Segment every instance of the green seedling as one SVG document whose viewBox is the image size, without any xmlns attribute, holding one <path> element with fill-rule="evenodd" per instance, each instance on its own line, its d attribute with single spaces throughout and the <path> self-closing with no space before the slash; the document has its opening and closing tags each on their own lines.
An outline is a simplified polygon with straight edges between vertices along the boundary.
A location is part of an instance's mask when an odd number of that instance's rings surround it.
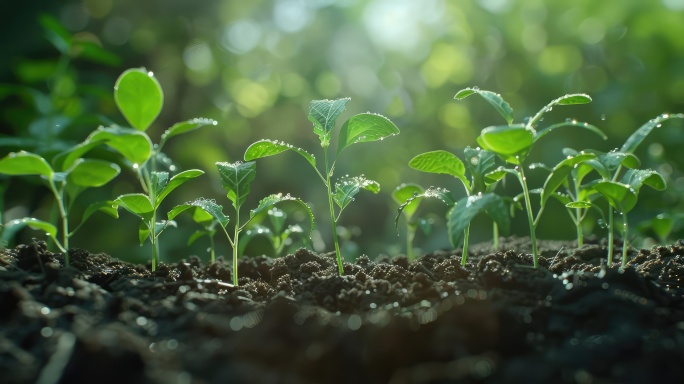
<svg viewBox="0 0 684 384">
<path fill-rule="evenodd" d="M 342 177 L 334 185 L 335 190 L 333 194 L 333 175 L 336 162 L 343 151 L 353 144 L 381 140 L 399 133 L 399 129 L 388 119 L 380 115 L 369 113 L 358 114 L 351 117 L 343 124 L 337 139 L 337 149 L 332 157 L 329 153 L 329 149 L 332 133 L 337 119 L 344 110 L 350 98 L 311 101 L 308 118 L 313 124 L 315 134 L 319 136 L 324 158 L 323 172 L 319 171 L 315 157 L 307 151 L 279 141 L 263 140 L 254 143 L 248 147 L 244 157 L 247 161 L 278 154 L 290 150 L 299 154 L 311 165 L 323 183 L 327 192 L 333 237 L 339 274 L 343 275 L 344 271 L 337 233 L 337 223 L 343 210 L 354 200 L 354 196 L 362 189 L 378 194 L 380 188 L 379 184 L 362 176 Z"/>
<path fill-rule="evenodd" d="M 141 222 L 138 233 L 140 245 L 143 245 L 146 239 L 150 240 L 152 247 L 152 271 L 155 271 L 158 263 L 159 251 L 159 246 L 158 239 L 161 233 L 170 226 L 175 226 L 175 222 L 172 219 L 159 221 L 157 212 L 160 205 L 167 196 L 171 192 L 189 180 L 201 175 L 205 172 L 194 169 L 179 173 L 170 178 L 168 172 L 151 172 L 150 177 L 150 183 L 148 194 L 136 193 L 121 195 L 114 201 L 117 207 L 121 207 L 140 218 Z"/>
<path fill-rule="evenodd" d="M 26 175 L 38 176 L 43 179 L 54 196 L 61 221 L 61 240 L 59 240 L 57 226 L 52 223 L 31 217 L 14 220 L 7 224 L 6 228 L 17 226 L 27 226 L 31 228 L 44 231 L 55 243 L 59 250 L 65 254 L 65 265 L 69 266 L 69 240 L 80 226 L 94 213 L 101 210 L 117 218 L 116 210 L 110 202 L 98 202 L 91 205 L 86 209 L 79 225 L 74 230 L 69 231 L 69 213 L 74 201 L 86 188 L 102 186 L 110 181 L 120 173 L 119 166 L 111 162 L 100 160 L 79 158 L 68 164 L 68 168 L 63 165 L 55 169 L 42 157 L 36 154 L 24 151 L 10 153 L 0 161 L 0 173 L 13 176 Z"/>
<path fill-rule="evenodd" d="M 292 244 L 292 240 L 291 236 L 295 234 L 300 234 L 304 232 L 303 228 L 297 224 L 285 226 L 287 216 L 286 212 L 276 207 L 271 207 L 266 213 L 270 226 L 259 224 L 255 224 L 244 232 L 241 239 L 239 252 L 243 255 L 246 247 L 253 238 L 258 237 L 262 237 L 266 238 L 273 248 L 274 254 L 277 257 L 281 256 L 284 251 L 286 246 Z"/>
<path fill-rule="evenodd" d="M 474 94 L 478 94 L 491 104 L 505 120 L 507 125 L 488 127 L 482 130 L 477 142 L 483 148 L 496 154 L 513 168 L 502 167 L 490 173 L 487 178 L 491 180 L 499 180 L 507 174 L 515 176 L 522 188 L 525 203 L 532 246 L 534 268 L 538 268 L 538 254 L 536 239 L 536 225 L 534 221 L 538 221 L 533 214 L 530 199 L 530 194 L 524 170 L 524 163 L 534 144 L 545 135 L 554 130 L 561 127 L 577 127 L 586 129 L 606 139 L 602 131 L 590 124 L 569 120 L 537 130 L 537 126 L 542 120 L 544 114 L 552 110 L 554 106 L 585 104 L 591 101 L 590 96 L 583 94 L 571 94 L 560 97 L 550 102 L 524 123 L 518 124 L 513 124 L 513 111 L 509 104 L 499 95 L 489 91 L 480 90 L 476 88 L 469 88 L 459 91 L 454 97 L 459 100 Z"/>
<path fill-rule="evenodd" d="M 470 223 L 475 216 L 482 212 L 487 213 L 495 222 L 494 238 L 498 238 L 498 229 L 508 232 L 510 225 L 510 218 L 507 212 L 505 200 L 491 191 L 496 181 L 491 182 L 485 177 L 495 166 L 495 155 L 489 151 L 467 147 L 464 152 L 468 168 L 466 172 L 466 165 L 456 156 L 449 152 L 441 150 L 427 152 L 416 156 L 408 163 L 411 168 L 424 172 L 450 175 L 461 181 L 467 196 L 455 202 L 449 195 L 447 199 L 448 190 L 442 189 L 432 189 L 428 193 L 416 194 L 414 198 L 407 199 L 405 204 L 400 207 L 400 212 L 414 202 L 415 198 L 432 197 L 438 198 L 451 207 L 447 214 L 447 221 L 449 236 L 452 244 L 455 248 L 463 241 L 463 248 L 461 264 L 465 265 L 467 261 Z M 469 179 L 467 173 L 471 174 Z"/>
<path fill-rule="evenodd" d="M 401 211 L 406 221 L 406 255 L 410 263 L 413 262 L 415 258 L 414 254 L 413 243 L 417 230 L 421 229 L 423 233 L 427 234 L 431 231 L 432 221 L 416 216 L 422 197 L 419 196 L 426 192 L 423 187 L 417 184 L 405 183 L 397 187 L 392 193 L 392 197 L 395 202 L 399 204 L 402 209 Z"/>
<path fill-rule="evenodd" d="M 235 221 L 232 237 L 228 232 L 226 228 L 230 220 L 228 216 L 223 213 L 223 207 L 210 200 L 202 198 L 177 206 L 168 213 L 169 221 L 185 210 L 198 208 L 209 214 L 215 219 L 227 238 L 233 250 L 233 284 L 238 286 L 238 258 L 240 246 L 239 241 L 241 232 L 251 221 L 255 216 L 281 202 L 292 201 L 299 203 L 309 215 L 310 221 L 310 234 L 313 229 L 314 221 L 312 212 L 306 203 L 299 199 L 289 195 L 273 194 L 261 200 L 256 208 L 250 211 L 250 217 L 241 225 L 240 210 L 250 191 L 250 186 L 256 175 L 256 162 L 239 162 L 233 163 L 219 162 L 216 163 L 223 187 L 227 192 L 227 197 L 232 203 L 235 213 Z"/>
</svg>

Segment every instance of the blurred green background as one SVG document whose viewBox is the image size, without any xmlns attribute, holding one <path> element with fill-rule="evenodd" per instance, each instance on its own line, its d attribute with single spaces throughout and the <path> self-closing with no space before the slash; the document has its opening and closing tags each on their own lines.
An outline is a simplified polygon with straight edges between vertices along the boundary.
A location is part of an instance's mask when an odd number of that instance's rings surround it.
<svg viewBox="0 0 684 384">
<path fill-rule="evenodd" d="M 462 186 L 449 176 L 420 174 L 406 165 L 415 154 L 445 148 L 461 157 L 464 146 L 473 146 L 481 128 L 505 123 L 481 98 L 453 101 L 455 92 L 470 85 L 500 93 L 513 107 L 517 122 L 533 114 L 550 100 L 567 93 L 586 92 L 594 98 L 592 104 L 557 108 L 544 119 L 554 123 L 570 117 L 596 125 L 610 136 L 606 142 L 585 131 L 564 129 L 545 137 L 533 151 L 529 162 L 557 163 L 562 157 L 561 148 L 610 150 L 617 147 L 642 124 L 661 113 L 684 111 L 684 0 L 644 0 L 551 2 L 538 0 L 287 0 L 265 1 L 206 0 L 198 2 L 175 0 L 87 0 L 46 2 L 39 12 L 31 2 L 9 2 L 3 6 L 5 17 L 0 27 L 0 84 L 1 155 L 20 148 L 50 155 L 81 141 L 97 126 L 111 121 L 126 125 L 112 100 L 113 83 L 126 68 L 144 66 L 158 77 L 165 94 L 165 107 L 149 133 L 156 143 L 160 134 L 173 123 L 195 117 L 215 118 L 219 124 L 171 140 L 165 151 L 181 169 L 200 168 L 208 174 L 181 187 L 162 210 L 201 196 L 213 198 L 230 210 L 216 172 L 215 161 L 239 161 L 248 145 L 263 138 L 284 140 L 318 155 L 321 148 L 306 117 L 310 99 L 352 97 L 341 121 L 354 114 L 369 111 L 386 115 L 401 129 L 401 134 L 383 142 L 362 144 L 350 148 L 337 163 L 336 175 L 362 174 L 381 183 L 381 194 L 360 193 L 341 218 L 347 256 L 403 253 L 404 240 L 394 230 L 396 207 L 389 193 L 403 181 L 450 188 L 457 198 L 463 196 Z M 323 186 L 305 161 L 292 152 L 258 161 L 257 175 L 247 206 L 252 207 L 267 194 L 286 191 L 310 203 L 318 219 L 314 245 L 317 250 L 331 250 L 327 204 Z M 643 166 L 659 170 L 670 184 L 663 194 L 644 190 L 630 220 L 637 224 L 662 212 L 682 211 L 684 125 L 676 120 L 655 131 L 637 151 Z M 94 217 L 72 240 L 72 245 L 130 260 L 147 260 L 150 249 L 137 246 L 137 218 L 122 211 L 118 221 L 102 215 Z M 4 221 L 27 216 L 50 218 L 51 197 L 35 178 L 2 178 L 5 194 Z M 162 260 L 170 261 L 193 254 L 206 255 L 207 241 L 200 240 L 188 249 L 184 243 L 197 226 L 187 217 L 161 236 Z M 543 239 L 572 239 L 574 234 L 572 223 L 561 205 L 551 202 L 537 235 Z M 424 215 L 434 214 L 436 223 L 430 236 L 417 236 L 415 245 L 427 251 L 449 247 L 443 218 L 446 208 L 438 202 L 424 203 Z M 134 178 L 125 171 L 109 185 L 86 193 L 73 209 L 75 219 L 87 202 L 138 191 Z M 48 18 L 39 15 L 49 15 L 63 25 L 79 46 L 61 53 L 51 42 Z M 486 241 L 492 234 L 488 218 L 477 218 L 470 241 Z M 518 212 L 512 227 L 514 234 L 528 235 L 526 219 Z M 540 187 L 546 175 L 529 171 L 531 188 Z M 226 239 L 217 235 L 218 254 L 230 254 Z M 26 241 L 39 233 L 24 229 L 15 240 Z M 517 195 L 520 187 L 510 180 L 502 191 Z M 247 254 L 269 253 L 255 242 L 248 249 Z M 604 231 L 595 227 L 593 234 L 603 238 Z M 293 224 L 298 216 L 290 211 Z"/>
</svg>

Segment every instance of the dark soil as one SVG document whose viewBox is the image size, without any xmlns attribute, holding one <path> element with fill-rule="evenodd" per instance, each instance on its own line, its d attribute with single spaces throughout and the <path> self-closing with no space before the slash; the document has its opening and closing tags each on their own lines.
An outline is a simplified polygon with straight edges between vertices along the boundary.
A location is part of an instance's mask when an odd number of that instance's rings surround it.
<svg viewBox="0 0 684 384">
<path fill-rule="evenodd" d="M 228 260 L 205 266 L 195 257 L 174 265 L 162 264 L 154 274 L 144 266 L 128 264 L 106 255 L 72 249 L 70 268 L 63 267 L 63 255 L 50 253 L 43 242 L 0 251 L 0 382 L 5 383 L 357 383 L 440 383 L 465 382 L 522 383 L 684 383 L 684 242 L 631 253 L 633 259 L 624 271 L 600 264 L 605 255 L 605 244 L 589 244 L 576 251 L 570 243 L 543 243 L 539 270 L 530 269 L 529 240 L 512 238 L 502 244 L 504 252 L 493 252 L 484 245 L 474 247 L 467 267 L 461 267 L 459 252 L 428 253 L 410 265 L 405 257 L 360 258 L 353 264 L 345 264 L 345 276 L 339 277 L 332 253 L 321 255 L 302 250 L 283 258 L 243 258 L 240 263 L 240 287 L 234 287 Z"/>
</svg>

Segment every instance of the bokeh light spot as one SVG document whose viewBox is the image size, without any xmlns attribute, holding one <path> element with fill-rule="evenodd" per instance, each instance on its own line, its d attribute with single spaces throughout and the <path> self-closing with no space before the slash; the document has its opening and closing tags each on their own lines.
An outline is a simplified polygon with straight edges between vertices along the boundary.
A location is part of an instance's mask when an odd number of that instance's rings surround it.
<svg viewBox="0 0 684 384">
<path fill-rule="evenodd" d="M 262 35 L 262 30 L 259 24 L 250 20 L 240 20 L 224 27 L 220 40 L 223 47 L 234 53 L 242 54 L 250 51 L 256 47 L 259 43 Z"/>
<path fill-rule="evenodd" d="M 315 82 L 316 90 L 323 96 L 329 98 L 333 98 L 340 94 L 341 87 L 341 83 L 338 77 L 333 73 L 328 71 L 322 73 L 317 77 Z"/>
<path fill-rule="evenodd" d="M 542 51 L 538 59 L 538 68 L 544 73 L 548 75 L 555 75 L 574 72 L 580 68 L 583 60 L 580 51 L 576 47 L 568 45 L 560 45 L 556 46 L 549 46 Z"/>
</svg>

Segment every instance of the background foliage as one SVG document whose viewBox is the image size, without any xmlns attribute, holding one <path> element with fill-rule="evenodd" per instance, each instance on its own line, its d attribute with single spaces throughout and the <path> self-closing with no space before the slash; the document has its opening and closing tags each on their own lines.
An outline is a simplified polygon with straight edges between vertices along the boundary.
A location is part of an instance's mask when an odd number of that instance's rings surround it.
<svg viewBox="0 0 684 384">
<path fill-rule="evenodd" d="M 9 2 L 3 6 L 7 16 L 0 27 L 0 84 L 1 155 L 20 147 L 50 153 L 81 141 L 97 125 L 113 121 L 122 124 L 126 121 L 117 112 L 111 95 L 116 77 L 126 68 L 144 66 L 158 78 L 165 92 L 165 108 L 149 132 L 155 138 L 174 122 L 198 116 L 216 119 L 220 123 L 169 143 L 167 151 L 180 169 L 201 168 L 208 174 L 180 191 L 179 203 L 199 197 L 224 198 L 213 163 L 240 160 L 248 144 L 263 138 L 281 139 L 307 149 L 319 145 L 306 116 L 310 99 L 352 97 L 345 115 L 369 111 L 386 114 L 403 132 L 386 142 L 360 145 L 349 150 L 336 174 L 362 174 L 381 183 L 382 193 L 361 195 L 340 221 L 351 241 L 346 242 L 348 255 L 402 252 L 394 227 L 396 205 L 389 193 L 403 181 L 448 187 L 460 193 L 456 181 L 408 169 L 408 159 L 425 151 L 443 149 L 461 155 L 465 145 L 473 146 L 481 128 L 502 122 L 481 99 L 452 100 L 457 90 L 469 86 L 496 91 L 512 104 L 518 121 L 564 93 L 586 92 L 595 99 L 591 104 L 554 111 L 545 118 L 550 121 L 570 117 L 599 126 L 611 137 L 606 143 L 588 133 L 569 129 L 544 139 L 530 156 L 530 162 L 558 163 L 563 147 L 611 150 L 643 123 L 664 112 L 684 112 L 684 0 L 599 2 L 595 1 L 551 2 L 539 0 L 288 0 L 260 1 L 206 0 L 199 2 L 175 0 L 83 0 L 46 3 L 39 13 L 31 2 Z M 665 193 L 646 193 L 631 218 L 636 222 L 681 208 L 684 183 L 680 150 L 684 142 L 681 123 L 675 121 L 656 131 L 638 153 L 645 167 L 653 167 L 666 176 L 669 186 Z M 276 192 L 288 192 L 310 202 L 319 219 L 326 219 L 325 199 L 303 160 L 293 155 L 259 161 L 252 199 Z M 130 259 L 146 256 L 129 229 L 138 223 L 123 214 L 118 223 L 105 216 L 95 219 L 73 239 L 73 245 Z M 4 222 L 27 215 L 50 217 L 49 199 L 33 180 L 0 180 L 6 189 Z M 538 234 L 540 238 L 572 238 L 574 231 L 561 206 L 550 207 Z M 416 245 L 428 250 L 449 247 L 443 221 L 444 207 L 437 203 L 423 207 L 438 220 L 431 236 L 416 238 Z M 177 230 L 161 240 L 167 260 L 188 256 L 185 240 L 197 227 L 181 220 Z M 39 15 L 50 15 L 63 24 L 77 45 L 61 53 L 51 42 L 55 36 L 43 32 L 48 19 Z M 93 195 L 92 199 L 110 198 L 134 190 L 134 178 L 127 174 Z M 485 219 L 471 234 L 473 241 L 485 241 L 491 234 Z M 331 251 L 326 227 L 320 225 L 322 238 L 314 237 L 314 247 Z M 512 232 L 526 234 L 523 215 L 516 215 Z M 531 186 L 541 184 L 545 175 L 529 172 Z M 205 245 L 198 241 L 189 253 L 204 254 Z M 518 194 L 515 183 L 507 183 L 510 194 Z M 25 230 L 20 237 L 26 240 L 37 233 Z M 29 87 L 48 96 L 38 99 Z M 255 248 L 247 252 L 257 254 L 267 251 Z"/>
</svg>

